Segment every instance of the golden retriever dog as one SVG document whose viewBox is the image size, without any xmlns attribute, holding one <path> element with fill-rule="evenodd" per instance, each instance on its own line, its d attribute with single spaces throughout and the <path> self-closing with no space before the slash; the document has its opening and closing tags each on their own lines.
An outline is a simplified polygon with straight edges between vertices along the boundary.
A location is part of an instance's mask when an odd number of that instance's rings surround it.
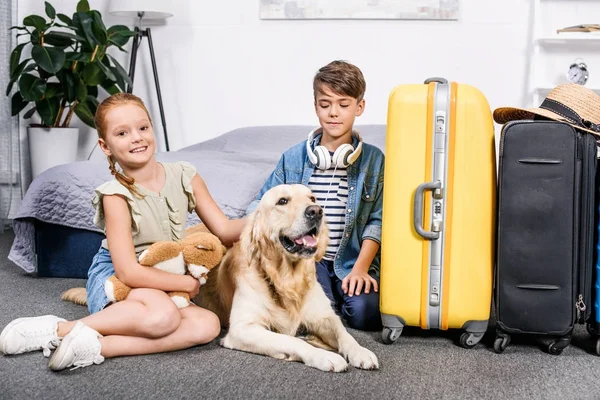
<svg viewBox="0 0 600 400">
<path fill-rule="evenodd" d="M 266 192 L 256 210 L 249 215 L 247 224 L 239 240 L 227 253 L 219 266 L 210 271 L 206 284 L 195 299 L 196 303 L 215 312 L 219 317 L 223 326 L 230 328 L 220 344 L 225 347 L 269 356 L 290 361 L 301 361 L 307 365 L 321 370 L 338 372 L 347 370 L 348 364 L 361 369 L 378 369 L 378 358 L 369 350 L 363 347 L 348 333 L 317 280 L 315 261 L 321 259 L 325 253 L 328 240 L 328 232 L 322 209 L 317 205 L 310 189 L 302 185 L 279 185 Z M 295 336 L 300 328 L 304 329 L 316 339 L 340 354 L 314 346 Z"/>
</svg>

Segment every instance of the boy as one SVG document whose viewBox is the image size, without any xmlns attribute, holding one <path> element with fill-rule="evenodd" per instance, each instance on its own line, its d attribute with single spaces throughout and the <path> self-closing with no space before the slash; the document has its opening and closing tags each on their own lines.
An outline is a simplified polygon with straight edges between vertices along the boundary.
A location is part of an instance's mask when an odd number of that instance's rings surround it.
<svg viewBox="0 0 600 400">
<path fill-rule="evenodd" d="M 249 205 L 247 213 L 252 212 L 265 192 L 276 185 L 299 183 L 306 185 L 313 191 L 319 205 L 323 208 L 330 234 L 330 242 L 325 256 L 317 265 L 317 278 L 334 307 L 338 309 L 352 328 L 363 330 L 381 330 L 378 287 L 379 277 L 384 155 L 377 147 L 364 143 L 357 132 L 353 132 L 354 119 L 363 113 L 365 105 L 364 96 L 366 85 L 362 72 L 355 66 L 343 61 L 334 61 L 319 70 L 313 80 L 314 104 L 320 127 L 311 132 L 307 141 L 294 146 L 283 154 L 276 168 L 267 180 L 255 200 Z"/>
</svg>

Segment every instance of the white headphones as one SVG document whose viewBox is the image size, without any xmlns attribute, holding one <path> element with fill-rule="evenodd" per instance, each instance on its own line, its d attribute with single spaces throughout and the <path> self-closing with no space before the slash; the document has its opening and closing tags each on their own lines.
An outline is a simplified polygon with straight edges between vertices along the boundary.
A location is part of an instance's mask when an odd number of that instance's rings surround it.
<svg viewBox="0 0 600 400">
<path fill-rule="evenodd" d="M 306 143 L 307 153 L 309 159 L 315 167 L 322 170 L 326 170 L 334 166 L 338 168 L 345 168 L 354 163 L 361 154 L 362 146 L 362 139 L 357 131 L 353 131 L 353 135 L 357 136 L 359 143 L 356 149 L 350 144 L 343 144 L 338 147 L 331 157 L 329 151 L 326 147 L 320 145 L 315 147 L 313 151 L 311 144 L 317 135 L 322 134 L 322 127 L 317 127 L 310 132 Z"/>
</svg>

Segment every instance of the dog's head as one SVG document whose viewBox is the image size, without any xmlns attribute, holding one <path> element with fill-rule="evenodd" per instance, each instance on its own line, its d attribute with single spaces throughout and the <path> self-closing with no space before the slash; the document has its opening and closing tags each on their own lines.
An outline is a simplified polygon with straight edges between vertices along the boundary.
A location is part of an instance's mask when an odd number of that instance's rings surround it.
<svg viewBox="0 0 600 400">
<path fill-rule="evenodd" d="M 328 241 L 328 233 L 323 211 L 317 204 L 314 196 L 309 188 L 302 185 L 297 184 L 293 185 L 280 185 L 272 188 L 264 194 L 256 210 L 250 215 L 245 231 L 242 235 L 242 245 L 249 249 L 253 246 L 259 246 L 262 253 L 269 253 L 274 250 L 281 254 L 282 250 L 290 258 L 310 258 L 321 259 L 325 253 Z"/>
</svg>

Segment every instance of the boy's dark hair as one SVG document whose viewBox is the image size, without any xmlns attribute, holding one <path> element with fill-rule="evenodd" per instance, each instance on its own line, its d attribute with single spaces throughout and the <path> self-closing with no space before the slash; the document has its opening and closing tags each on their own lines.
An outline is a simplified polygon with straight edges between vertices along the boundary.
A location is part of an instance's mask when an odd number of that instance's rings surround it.
<svg viewBox="0 0 600 400">
<path fill-rule="evenodd" d="M 315 100 L 318 93 L 323 93 L 322 87 L 325 85 L 336 94 L 350 96 L 360 101 L 362 100 L 366 89 L 366 83 L 363 75 L 360 69 L 354 65 L 344 61 L 336 60 L 319 69 L 313 80 L 313 91 Z"/>
</svg>

